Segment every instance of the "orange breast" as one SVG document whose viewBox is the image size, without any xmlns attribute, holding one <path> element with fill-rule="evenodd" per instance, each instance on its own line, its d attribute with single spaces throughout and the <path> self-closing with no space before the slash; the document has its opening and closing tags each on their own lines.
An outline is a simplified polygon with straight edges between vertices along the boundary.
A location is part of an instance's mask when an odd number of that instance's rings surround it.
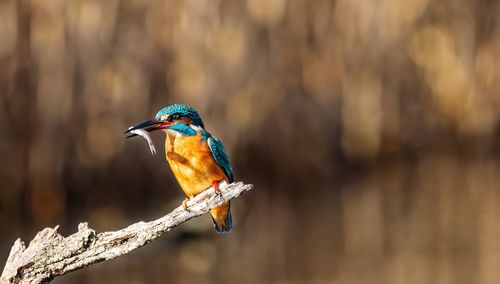
<svg viewBox="0 0 500 284">
<path fill-rule="evenodd" d="M 185 193 L 188 197 L 192 197 L 200 193 L 213 185 L 213 182 L 218 181 L 227 180 L 226 176 L 216 163 L 206 142 L 202 143 L 200 134 L 192 136 L 179 136 L 175 138 L 168 136 L 165 143 L 166 157 L 178 182 Z"/>
</svg>

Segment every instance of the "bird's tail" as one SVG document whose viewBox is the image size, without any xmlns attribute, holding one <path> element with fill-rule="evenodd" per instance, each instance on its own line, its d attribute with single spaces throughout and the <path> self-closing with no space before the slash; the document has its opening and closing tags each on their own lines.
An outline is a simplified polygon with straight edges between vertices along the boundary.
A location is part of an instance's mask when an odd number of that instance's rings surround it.
<svg viewBox="0 0 500 284">
<path fill-rule="evenodd" d="M 229 232 L 232 228 L 232 218 L 230 210 L 230 203 L 228 202 L 218 207 L 214 208 L 210 211 L 214 225 L 214 227 L 218 233 L 224 233 Z"/>
</svg>

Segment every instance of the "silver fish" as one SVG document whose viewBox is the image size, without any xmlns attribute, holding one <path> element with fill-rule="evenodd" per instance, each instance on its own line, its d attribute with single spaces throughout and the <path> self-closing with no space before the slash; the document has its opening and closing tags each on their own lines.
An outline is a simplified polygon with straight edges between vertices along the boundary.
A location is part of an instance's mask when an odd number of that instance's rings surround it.
<svg viewBox="0 0 500 284">
<path fill-rule="evenodd" d="M 144 138 L 147 142 L 149 147 L 152 154 L 152 155 L 156 155 L 156 150 L 151 138 L 148 132 L 142 129 L 136 129 L 129 132 L 140 136 Z"/>
</svg>

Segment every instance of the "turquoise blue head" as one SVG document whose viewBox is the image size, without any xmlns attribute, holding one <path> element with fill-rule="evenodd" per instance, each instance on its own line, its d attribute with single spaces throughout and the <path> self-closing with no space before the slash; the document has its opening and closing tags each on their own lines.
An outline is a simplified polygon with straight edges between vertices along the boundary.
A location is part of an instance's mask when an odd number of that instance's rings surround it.
<svg viewBox="0 0 500 284">
<path fill-rule="evenodd" d="M 193 125 L 204 128 L 204 124 L 200 116 L 197 111 L 193 108 L 186 105 L 180 104 L 174 104 L 163 108 L 157 113 L 153 119 L 144 122 L 135 126 L 129 128 L 125 133 L 127 133 L 133 130 L 141 129 L 145 130 L 149 132 L 156 130 L 166 129 L 173 128 L 179 125 L 187 125 L 185 126 Z"/>
<path fill-rule="evenodd" d="M 186 121 L 188 125 L 191 124 L 204 128 L 204 124 L 200 116 L 197 111 L 193 108 L 189 106 L 182 104 L 172 104 L 162 109 L 155 115 L 155 119 L 159 121 Z"/>
</svg>

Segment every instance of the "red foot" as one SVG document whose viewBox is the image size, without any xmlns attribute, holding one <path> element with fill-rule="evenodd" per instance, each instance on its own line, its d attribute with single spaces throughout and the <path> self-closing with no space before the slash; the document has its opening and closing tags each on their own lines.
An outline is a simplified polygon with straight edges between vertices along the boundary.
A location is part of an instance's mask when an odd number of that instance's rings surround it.
<svg viewBox="0 0 500 284">
<path fill-rule="evenodd" d="M 220 192 L 219 185 L 220 181 L 214 181 L 213 183 L 214 191 L 216 194 L 220 194 Z"/>
<path fill-rule="evenodd" d="M 190 198 L 185 198 L 187 199 L 184 199 L 182 203 L 182 207 L 187 211 L 189 212 L 188 205 L 187 207 L 187 203 L 189 199 Z"/>
</svg>

